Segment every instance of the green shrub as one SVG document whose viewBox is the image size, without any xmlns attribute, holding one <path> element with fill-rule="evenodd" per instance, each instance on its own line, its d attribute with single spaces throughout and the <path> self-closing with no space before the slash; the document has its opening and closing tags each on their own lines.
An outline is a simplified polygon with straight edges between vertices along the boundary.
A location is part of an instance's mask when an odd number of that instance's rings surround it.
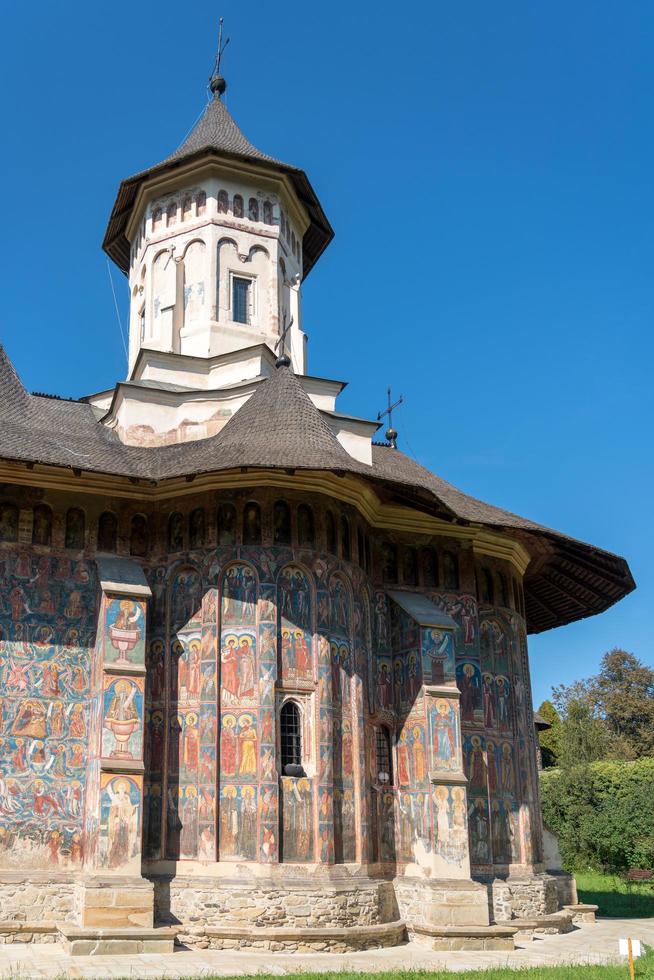
<svg viewBox="0 0 654 980">
<path fill-rule="evenodd" d="M 654 758 L 645 758 L 632 762 L 603 761 L 564 770 L 554 769 L 541 773 L 541 797 L 544 823 L 558 838 L 564 867 L 569 870 L 584 868 L 599 870 L 624 871 L 630 867 L 654 869 Z"/>
</svg>

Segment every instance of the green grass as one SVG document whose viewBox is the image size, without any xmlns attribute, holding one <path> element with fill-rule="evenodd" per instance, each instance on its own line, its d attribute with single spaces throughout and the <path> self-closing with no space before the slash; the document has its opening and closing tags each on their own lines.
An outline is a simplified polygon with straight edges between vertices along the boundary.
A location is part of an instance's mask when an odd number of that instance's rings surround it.
<svg viewBox="0 0 654 980">
<path fill-rule="evenodd" d="M 456 980 L 457 976 L 464 980 L 525 980 L 629 980 L 629 972 L 626 962 L 615 965 L 578 965 L 528 968 L 520 969 L 498 968 L 462 972 L 415 970 L 384 972 L 358 972 L 348 971 L 328 973 L 314 973 L 306 972 L 288 973 L 296 980 L 325 980 L 325 976 L 337 978 L 337 980 Z M 636 980 L 652 980 L 654 976 L 654 954 L 651 952 L 635 961 L 635 972 Z M 279 980 L 279 976 L 261 973 L 256 975 L 256 980 Z M 207 977 L 202 980 L 237 980 L 229 977 Z"/>
<path fill-rule="evenodd" d="M 624 918 L 639 918 L 654 917 L 654 881 L 638 883 L 630 882 L 616 875 L 609 875 L 593 872 L 575 872 L 579 901 L 599 905 L 598 915 L 602 916 Z"/>
</svg>

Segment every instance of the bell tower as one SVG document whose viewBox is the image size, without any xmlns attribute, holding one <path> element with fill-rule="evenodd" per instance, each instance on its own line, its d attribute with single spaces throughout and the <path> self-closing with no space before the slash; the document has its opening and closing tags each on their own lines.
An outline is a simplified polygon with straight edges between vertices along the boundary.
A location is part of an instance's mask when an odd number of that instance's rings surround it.
<svg viewBox="0 0 654 980">
<path fill-rule="evenodd" d="M 122 182 L 104 240 L 104 249 L 128 277 L 130 296 L 129 352 L 129 379 L 157 354 L 179 355 L 179 360 L 167 356 L 165 380 L 175 384 L 182 374 L 187 384 L 190 362 L 232 353 L 237 363 L 238 353 L 262 344 L 289 356 L 296 374 L 306 374 L 306 337 L 302 328 L 300 289 L 302 281 L 334 235 L 305 172 L 265 155 L 246 139 L 225 106 L 226 81 L 220 74 L 220 55 L 209 83 L 210 100 L 202 116 L 182 145 L 161 163 Z"/>
</svg>

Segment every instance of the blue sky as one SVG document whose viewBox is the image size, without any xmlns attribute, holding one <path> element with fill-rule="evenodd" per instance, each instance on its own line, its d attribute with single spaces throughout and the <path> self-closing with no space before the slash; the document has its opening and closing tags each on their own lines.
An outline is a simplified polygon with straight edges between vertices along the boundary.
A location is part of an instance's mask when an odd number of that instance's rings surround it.
<svg viewBox="0 0 654 980">
<path fill-rule="evenodd" d="M 654 5 L 648 2 L 488 0 L 309 4 L 192 0 L 101 4 L 36 2 L 3 6 L 0 96 L 5 149 L 0 162 L 5 230 L 0 239 L 3 291 L 0 336 L 28 388 L 73 396 L 108 387 L 126 371 L 101 240 L 119 180 L 159 161 L 179 144 L 203 108 L 220 12 L 231 40 L 226 56 L 227 104 L 248 137 L 266 152 L 306 168 L 336 231 L 336 239 L 304 284 L 304 307 L 312 373 L 349 380 L 342 409 L 372 418 L 383 404 L 388 383 L 407 400 L 396 416 L 401 448 L 466 491 L 629 558 L 639 590 L 602 616 L 531 639 L 535 703 L 555 684 L 594 672 L 604 651 L 619 644 L 652 664 L 652 398 L 654 98 Z M 113 270 L 121 307 L 125 310 L 126 282 Z"/>
</svg>

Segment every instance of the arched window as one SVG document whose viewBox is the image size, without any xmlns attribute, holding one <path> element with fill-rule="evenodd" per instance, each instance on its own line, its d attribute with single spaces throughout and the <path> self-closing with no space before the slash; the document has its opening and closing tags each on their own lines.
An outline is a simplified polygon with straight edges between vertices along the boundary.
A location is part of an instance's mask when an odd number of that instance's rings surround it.
<svg viewBox="0 0 654 980">
<path fill-rule="evenodd" d="M 496 573 L 496 584 L 497 582 L 496 594 L 498 602 L 505 608 L 509 606 L 509 600 L 507 582 L 505 575 L 501 572 Z"/>
<path fill-rule="evenodd" d="M 479 598 L 483 603 L 491 605 L 494 603 L 494 592 L 492 575 L 489 569 L 485 567 L 481 569 L 479 585 L 480 594 Z"/>
<path fill-rule="evenodd" d="M 134 556 L 141 557 L 147 556 L 149 544 L 149 531 L 147 518 L 141 514 L 132 516 L 130 534 L 130 554 Z"/>
<path fill-rule="evenodd" d="M 226 190 L 222 189 L 218 191 L 217 204 L 218 213 L 228 213 L 228 195 Z"/>
<path fill-rule="evenodd" d="M 438 570 L 437 555 L 433 549 L 424 549 L 422 553 L 422 561 L 423 581 L 424 587 L 436 587 L 438 584 Z"/>
<path fill-rule="evenodd" d="M 406 547 L 403 551 L 403 578 L 404 584 L 415 586 L 418 584 L 417 568 L 417 559 L 415 549 Z"/>
<path fill-rule="evenodd" d="M 67 511 L 66 517 L 65 536 L 65 548 L 70 549 L 79 550 L 84 548 L 85 542 L 85 516 L 83 511 L 78 508 L 72 508 Z"/>
<path fill-rule="evenodd" d="M 390 542 L 384 542 L 382 546 L 382 576 L 384 582 L 392 584 L 397 582 L 398 575 L 397 552 L 396 546 Z"/>
<path fill-rule="evenodd" d="M 205 517 L 203 507 L 193 509 L 189 517 L 189 545 L 191 549 L 202 548 L 205 542 Z"/>
<path fill-rule="evenodd" d="M 182 221 L 190 219 L 192 215 L 192 199 L 190 196 L 186 196 L 183 200 L 182 207 Z"/>
<path fill-rule="evenodd" d="M 291 541 L 291 517 L 289 505 L 283 500 L 279 500 L 275 502 L 273 509 L 273 543 L 277 545 L 288 545 Z"/>
<path fill-rule="evenodd" d="M 249 502 L 245 505 L 243 517 L 243 545 L 256 545 L 261 544 L 261 513 L 260 506 L 254 502 Z"/>
<path fill-rule="evenodd" d="M 273 224 L 273 208 L 272 204 L 269 200 L 265 200 L 263 204 L 263 222 L 270 225 Z"/>
<path fill-rule="evenodd" d="M 442 556 L 443 568 L 443 587 L 447 589 L 459 590 L 459 581 L 458 562 L 456 556 L 449 551 L 445 551 Z"/>
<path fill-rule="evenodd" d="M 375 731 L 375 747 L 376 769 L 377 780 L 383 785 L 392 785 L 393 781 L 391 743 L 390 730 L 385 726 L 376 726 Z"/>
<path fill-rule="evenodd" d="M 171 552 L 178 552 L 183 550 L 184 540 L 184 519 L 182 513 L 175 512 L 170 515 L 168 525 L 168 550 Z"/>
<path fill-rule="evenodd" d="M 298 776 L 303 775 L 302 764 L 302 750 L 301 717 L 299 706 L 293 701 L 286 701 L 280 710 L 280 730 L 281 762 L 283 775 Z"/>
<path fill-rule="evenodd" d="M 259 207 L 257 199 L 251 196 L 248 203 L 248 213 L 250 220 L 255 221 L 259 221 Z"/>
<path fill-rule="evenodd" d="M 168 205 L 166 213 L 167 221 L 167 227 L 170 227 L 176 224 L 177 216 L 177 202 L 173 201 Z"/>
<path fill-rule="evenodd" d="M 163 219 L 163 213 L 161 208 L 158 207 L 153 210 L 152 216 L 153 230 L 156 231 L 162 227 Z"/>
<path fill-rule="evenodd" d="M 19 511 L 17 506 L 7 503 L 0 505 L 0 540 L 8 542 L 14 542 L 18 540 Z"/>
<path fill-rule="evenodd" d="M 331 511 L 326 511 L 325 517 L 326 529 L 326 546 L 328 551 L 335 554 L 337 549 L 337 540 L 335 520 Z"/>
<path fill-rule="evenodd" d="M 315 529 L 313 512 L 310 506 L 303 504 L 299 504 L 297 511 L 297 527 L 298 545 L 301 547 L 313 547 L 315 543 Z"/>
<path fill-rule="evenodd" d="M 244 214 L 244 204 L 243 197 L 239 194 L 235 194 L 233 200 L 233 215 L 238 218 L 242 218 Z"/>
<path fill-rule="evenodd" d="M 52 510 L 46 505 L 39 505 L 34 508 L 32 536 L 32 543 L 40 545 L 50 545 L 52 534 Z"/>
<path fill-rule="evenodd" d="M 217 530 L 218 544 L 223 546 L 228 545 L 236 544 L 236 509 L 234 505 L 230 503 L 224 503 L 218 506 L 217 517 Z"/>
<path fill-rule="evenodd" d="M 196 212 L 198 216 L 203 215 L 206 210 L 206 200 L 207 198 L 205 190 L 198 193 L 196 200 Z"/>
<path fill-rule="evenodd" d="M 340 521 L 341 545 L 341 555 L 344 560 L 349 561 L 351 556 L 350 529 L 349 523 L 346 517 L 343 515 Z"/>
<path fill-rule="evenodd" d="M 118 524 L 116 515 L 110 511 L 106 511 L 100 515 L 98 525 L 97 550 L 101 552 L 115 552 L 117 547 L 117 538 Z"/>
</svg>

